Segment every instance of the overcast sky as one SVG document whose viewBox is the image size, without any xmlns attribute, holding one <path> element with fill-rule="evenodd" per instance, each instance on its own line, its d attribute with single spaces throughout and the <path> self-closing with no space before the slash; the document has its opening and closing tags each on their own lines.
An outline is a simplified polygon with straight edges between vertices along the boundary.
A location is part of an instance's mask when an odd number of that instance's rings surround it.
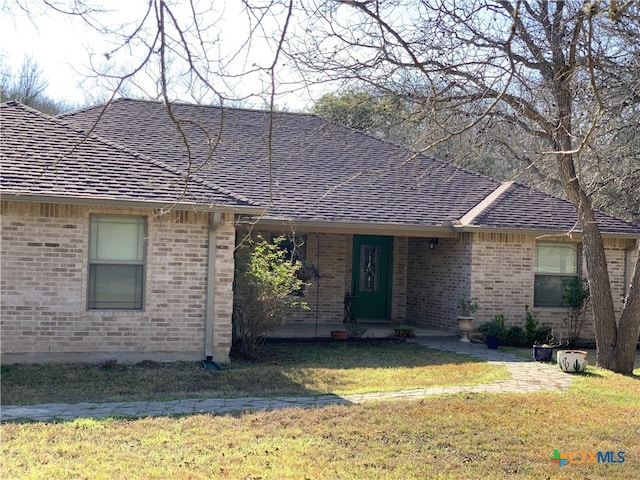
<svg viewBox="0 0 640 480">
<path fill-rule="evenodd" d="M 49 85 L 47 95 L 56 100 L 62 100 L 76 104 L 82 104 L 106 97 L 108 93 L 105 89 L 97 88 L 95 82 L 85 80 L 90 71 L 91 51 L 95 54 L 93 59 L 104 60 L 104 53 L 111 50 L 109 43 L 96 32 L 77 18 L 62 15 L 42 8 L 28 16 L 10 0 L 4 0 L 3 7 L 10 10 L 11 15 L 0 15 L 0 57 L 5 71 L 9 68 L 14 74 L 18 72 L 26 55 L 32 57 L 41 68 Z M 108 18 L 116 25 L 141 19 L 148 3 L 144 0 L 110 0 L 104 3 L 114 12 L 108 17 L 102 17 L 101 22 Z M 230 10 L 236 5 L 241 5 L 239 1 L 233 0 L 229 8 L 229 2 L 214 3 L 225 7 L 225 22 L 224 33 L 234 39 L 246 38 L 241 16 Z M 264 77 L 261 82 L 255 78 L 243 80 L 229 87 L 238 96 L 259 91 L 264 87 Z M 301 93 L 297 96 L 290 94 L 279 99 L 277 104 L 293 109 L 301 109 L 309 104 L 308 93 Z M 242 62 L 269 61 L 271 56 L 268 50 L 261 51 L 254 41 L 251 51 L 252 58 L 244 58 Z M 247 102 L 252 106 L 259 106 L 259 99 Z M 154 86 L 147 89 L 153 95 Z M 27 3 L 31 9 L 33 0 Z"/>
<path fill-rule="evenodd" d="M 87 63 L 85 43 L 97 42 L 97 38 L 84 25 L 58 15 L 45 16 L 41 15 L 29 20 L 19 8 L 12 8 L 13 15 L 1 15 L 0 20 L 0 30 L 2 38 L 0 54 L 4 68 L 10 68 L 14 74 L 18 72 L 25 57 L 30 56 L 40 65 L 49 84 L 48 95 L 56 99 L 83 103 L 85 96 L 78 86 L 82 76 L 78 73 L 86 70 L 82 67 Z"/>
</svg>

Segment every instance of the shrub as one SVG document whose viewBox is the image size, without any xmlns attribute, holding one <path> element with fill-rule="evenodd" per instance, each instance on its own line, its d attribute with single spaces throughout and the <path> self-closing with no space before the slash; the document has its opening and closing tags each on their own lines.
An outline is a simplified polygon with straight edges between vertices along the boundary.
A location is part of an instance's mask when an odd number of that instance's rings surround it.
<svg viewBox="0 0 640 480">
<path fill-rule="evenodd" d="M 527 331 L 519 326 L 512 326 L 508 328 L 505 325 L 504 315 L 495 315 L 493 320 L 482 325 L 477 329 L 484 337 L 492 336 L 497 337 L 502 345 L 521 347 L 526 346 L 529 342 L 528 338 L 531 327 L 531 319 L 529 322 Z M 536 334 L 542 334 L 542 329 L 538 326 L 534 318 L 532 321 L 536 323 L 535 330 Z M 543 326 L 545 332 L 550 330 Z M 527 307 L 527 312 L 529 312 Z"/>
<path fill-rule="evenodd" d="M 567 328 L 567 335 L 568 341 L 571 345 L 578 339 L 586 318 L 586 311 L 589 305 L 590 299 L 590 293 L 587 280 L 578 277 L 574 277 L 563 281 L 564 293 L 562 298 L 568 306 L 568 317 L 563 320 Z"/>
<path fill-rule="evenodd" d="M 525 320 L 526 342 L 529 346 L 536 344 L 543 344 L 550 341 L 552 334 L 552 328 L 545 326 L 540 326 L 534 315 L 530 310 L 528 305 L 525 305 Z"/>
<path fill-rule="evenodd" d="M 394 332 L 395 336 L 402 337 L 413 337 L 414 335 L 414 328 L 413 326 L 405 325 L 399 325 L 395 327 L 394 328 Z"/>
<path fill-rule="evenodd" d="M 507 335 L 507 330 L 504 323 L 504 315 L 495 315 L 493 320 L 485 323 L 481 325 L 478 329 L 479 332 L 486 337 L 492 336 L 497 337 L 500 342 L 503 343 Z"/>
<path fill-rule="evenodd" d="M 477 303 L 472 301 L 472 299 L 468 299 L 463 295 L 458 302 L 458 308 L 460 315 L 464 317 L 468 317 L 472 315 L 477 311 L 478 305 Z"/>
<path fill-rule="evenodd" d="M 504 345 L 519 347 L 527 346 L 528 342 L 526 333 L 524 329 L 518 326 L 512 326 L 507 330 L 506 335 L 504 341 Z"/>
<path fill-rule="evenodd" d="M 293 294 L 301 289 L 302 281 L 295 276 L 301 262 L 293 262 L 287 258 L 287 253 L 279 245 L 283 238 L 276 238 L 270 243 L 258 235 L 257 241 L 250 241 L 249 245 L 239 250 L 237 256 L 233 315 L 234 349 L 248 358 L 255 359 L 266 334 L 283 323 L 294 307 L 309 308 Z"/>
</svg>

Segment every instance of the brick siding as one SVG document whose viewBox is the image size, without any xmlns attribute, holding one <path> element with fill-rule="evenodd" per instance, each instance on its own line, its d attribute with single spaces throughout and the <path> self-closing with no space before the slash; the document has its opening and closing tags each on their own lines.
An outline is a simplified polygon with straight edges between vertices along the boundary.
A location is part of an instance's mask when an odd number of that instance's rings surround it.
<svg viewBox="0 0 640 480">
<path fill-rule="evenodd" d="M 430 238 L 408 238 L 408 282 L 407 305 L 407 322 L 416 325 L 438 328 L 450 331 L 458 330 L 456 320 L 458 299 L 464 294 L 468 299 L 471 294 L 469 278 L 471 274 L 471 244 L 469 235 L 464 235 L 457 238 L 441 238 L 438 243 L 433 249 L 429 249 Z"/>
<path fill-rule="evenodd" d="M 396 324 L 402 323 L 406 320 L 407 310 L 407 292 L 408 270 L 408 237 L 394 237 L 393 261 L 392 290 L 391 321 Z"/>
<path fill-rule="evenodd" d="M 197 359 L 204 356 L 208 249 L 211 214 L 191 212 L 153 212 L 149 210 L 15 202 L 3 201 L 2 205 L 1 304 L 2 362 L 100 361 L 113 357 L 123 361 Z M 524 305 L 533 305 L 535 236 L 500 233 L 463 233 L 454 238 L 441 238 L 434 249 L 429 249 L 429 238 L 394 237 L 393 254 L 391 321 L 457 331 L 457 302 L 462 295 L 473 298 L 479 305 L 474 324 L 475 328 L 497 314 L 504 314 L 508 325 L 524 325 Z M 86 310 L 90 214 L 140 215 L 148 219 L 144 311 L 120 311 Z M 351 289 L 353 236 L 349 234 L 308 233 L 305 259 L 317 267 L 322 277 L 306 286 L 304 299 L 309 305 L 310 311 L 296 311 L 289 322 L 342 323 L 344 314 L 343 295 Z M 224 214 L 215 229 L 215 275 L 212 328 L 213 360 L 227 363 L 231 345 L 232 325 L 235 230 L 233 214 Z M 619 315 L 635 253 L 632 240 L 606 239 L 605 244 L 616 311 Z M 532 308 L 539 322 L 561 329 L 567 312 L 564 308 Z M 582 332 L 582 338 L 594 338 L 593 322 L 590 317 Z"/>
<path fill-rule="evenodd" d="M 192 212 L 173 212 L 162 214 L 148 210 L 11 202 L 2 202 L 2 317 L 3 363 L 15 361 L 53 362 L 58 361 L 98 361 L 110 358 L 126 361 L 192 359 L 203 358 L 204 351 L 209 215 Z M 145 216 L 148 220 L 144 311 L 86 310 L 90 214 L 111 214 Z M 231 215 L 219 228 L 217 240 L 213 341 L 216 361 L 228 361 L 231 334 L 230 327 L 232 295 L 234 229 Z"/>
<path fill-rule="evenodd" d="M 542 324 L 552 326 L 559 337 L 566 336 L 566 326 L 563 321 L 567 314 L 567 308 L 533 308 L 535 236 L 530 235 L 499 233 L 464 233 L 453 239 L 441 239 L 435 249 L 429 250 L 429 239 L 409 238 L 409 276 L 407 302 L 407 321 L 417 325 L 440 328 L 453 332 L 458 330 L 456 319 L 458 299 L 463 295 L 476 301 L 479 307 L 473 318 L 475 328 L 499 314 L 504 315 L 507 326 L 524 326 L 525 316 L 525 305 L 529 305 L 537 320 Z M 625 276 L 629 263 L 628 257 L 633 255 L 633 241 L 618 239 L 604 239 L 616 312 L 619 316 L 623 305 L 622 300 L 626 291 Z M 592 340 L 595 335 L 592 315 L 590 311 L 581 334 L 582 340 Z M 581 265 L 584 272 L 584 258 Z"/>
</svg>

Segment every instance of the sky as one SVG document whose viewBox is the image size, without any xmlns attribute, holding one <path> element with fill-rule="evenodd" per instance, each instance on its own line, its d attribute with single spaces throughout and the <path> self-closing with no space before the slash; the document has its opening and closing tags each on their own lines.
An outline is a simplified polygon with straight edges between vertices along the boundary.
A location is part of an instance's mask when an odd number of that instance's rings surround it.
<svg viewBox="0 0 640 480">
<path fill-rule="evenodd" d="M 43 71 L 44 77 L 48 82 L 47 95 L 57 100 L 63 100 L 73 103 L 83 103 L 86 95 L 82 90 L 80 84 L 87 72 L 86 67 L 88 63 L 87 46 L 99 44 L 99 37 L 82 23 L 61 15 L 53 14 L 39 14 L 32 18 L 27 17 L 17 5 L 9 7 L 12 15 L 1 15 L 0 20 L 1 43 L 0 56 L 4 69 L 9 68 L 14 74 L 18 73 L 25 57 L 32 57 Z"/>
<path fill-rule="evenodd" d="M 29 56 L 39 65 L 48 84 L 47 95 L 55 100 L 59 100 L 78 105 L 104 100 L 109 92 L 94 81 L 86 79 L 90 72 L 91 61 L 105 62 L 103 53 L 111 50 L 110 44 L 94 30 L 78 19 L 56 13 L 41 6 L 37 0 L 25 0 L 32 12 L 28 16 L 14 0 L 1 0 L 3 9 L 10 13 L 0 15 L 0 59 L 4 74 L 8 68 L 14 73 L 18 73 L 25 57 Z M 147 0 L 111 0 L 104 2 L 112 12 L 100 18 L 101 23 L 121 24 L 142 18 L 147 4 Z M 234 49 L 233 43 L 242 42 L 246 37 L 246 25 L 241 23 L 242 17 L 232 10 L 234 5 L 241 5 L 239 1 L 219 2 L 214 4 L 223 6 L 224 27 L 216 26 L 216 30 L 223 30 L 228 47 L 224 54 Z M 255 41 L 248 56 L 237 59 L 236 72 L 243 72 L 254 63 L 267 62 L 272 60 L 271 50 Z M 265 79 L 254 76 L 225 86 L 234 95 L 241 96 L 263 90 Z M 284 95 L 278 99 L 278 105 L 292 109 L 301 109 L 310 105 L 308 92 Z M 138 83 L 142 85 L 144 90 L 153 94 L 157 89 L 151 77 L 140 77 Z M 186 92 L 176 94 L 183 100 L 192 100 Z M 122 65 L 123 56 L 110 62 L 117 66 Z M 135 60 L 136 55 L 134 51 L 124 63 Z M 260 99 L 247 100 L 248 105 L 259 103 Z M 97 53 L 91 58 L 90 52 Z"/>
</svg>

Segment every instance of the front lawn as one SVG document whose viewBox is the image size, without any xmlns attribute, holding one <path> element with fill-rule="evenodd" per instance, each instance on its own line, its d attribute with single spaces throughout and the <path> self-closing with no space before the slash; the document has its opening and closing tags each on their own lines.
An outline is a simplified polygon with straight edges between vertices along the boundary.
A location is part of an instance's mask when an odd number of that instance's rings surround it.
<svg viewBox="0 0 640 480">
<path fill-rule="evenodd" d="M 202 479 L 231 478 L 259 480 L 276 479 L 501 479 L 505 478 L 594 479 L 634 479 L 640 458 L 640 371 L 628 378 L 589 366 L 587 375 L 576 375 L 569 391 L 528 394 L 466 394 L 430 397 L 417 401 L 400 401 L 341 406 L 171 418 L 79 420 L 56 423 L 12 423 L 0 425 L 0 479 L 32 478 L 63 479 Z M 135 366 L 14 366 L 2 368 L 3 403 L 32 403 L 51 397 L 59 401 L 87 400 L 110 394 L 114 399 L 177 398 L 185 396 L 288 395 L 316 393 L 348 393 L 459 384 L 483 383 L 508 376 L 505 369 L 458 355 L 431 350 L 407 343 L 332 344 L 274 344 L 267 347 L 263 364 L 237 361 L 221 372 L 208 371 L 193 363 L 163 364 L 146 363 Z M 561 467 L 550 459 L 556 449 L 574 462 Z M 597 462 L 598 454 L 612 462 Z"/>
<path fill-rule="evenodd" d="M 0 478 L 95 479 L 300 479 L 533 479 L 637 479 L 640 451 L 640 378 L 621 376 L 589 367 L 588 375 L 577 375 L 569 391 L 552 393 L 463 395 L 432 397 L 421 400 L 233 414 L 221 416 L 197 415 L 180 418 L 153 418 L 138 420 L 80 420 L 54 424 L 43 423 L 5 424 L 0 427 L 2 437 Z M 593 458 L 582 453 L 616 452 L 608 457 L 617 463 L 578 463 Z M 550 459 L 556 449 L 562 454 L 570 454 L 574 463 L 560 467 Z"/>
<path fill-rule="evenodd" d="M 136 365 L 113 365 L 106 362 L 102 365 L 79 364 L 65 365 L 18 365 L 2 367 L 2 404 L 68 403 L 149 400 L 165 400 L 185 398 L 223 398 L 253 396 L 281 396 L 360 393 L 376 391 L 390 391 L 438 386 L 482 384 L 509 377 L 505 367 L 492 365 L 464 356 L 424 348 L 415 344 L 400 342 L 369 342 L 347 343 L 326 342 L 322 343 L 275 343 L 265 345 L 262 362 L 250 362 L 235 360 L 221 371 L 204 370 L 198 362 L 180 362 L 163 364 L 147 361 Z"/>
</svg>

